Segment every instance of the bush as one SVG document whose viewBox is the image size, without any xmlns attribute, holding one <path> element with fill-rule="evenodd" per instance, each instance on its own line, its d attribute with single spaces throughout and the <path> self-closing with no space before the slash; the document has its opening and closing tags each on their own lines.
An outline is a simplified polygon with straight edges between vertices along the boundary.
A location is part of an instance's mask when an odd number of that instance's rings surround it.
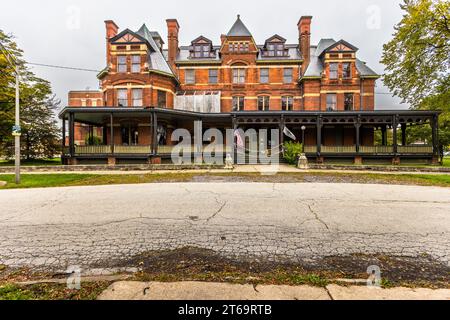
<svg viewBox="0 0 450 320">
<path fill-rule="evenodd" d="M 85 144 L 91 146 L 95 146 L 102 145 L 103 142 L 101 138 L 96 136 L 92 136 L 94 137 L 86 137 L 85 142 Z"/>
<path fill-rule="evenodd" d="M 286 142 L 284 145 L 284 158 L 289 164 L 294 165 L 295 165 L 299 156 L 302 152 L 303 150 L 303 146 L 301 143 L 293 142 Z"/>
</svg>

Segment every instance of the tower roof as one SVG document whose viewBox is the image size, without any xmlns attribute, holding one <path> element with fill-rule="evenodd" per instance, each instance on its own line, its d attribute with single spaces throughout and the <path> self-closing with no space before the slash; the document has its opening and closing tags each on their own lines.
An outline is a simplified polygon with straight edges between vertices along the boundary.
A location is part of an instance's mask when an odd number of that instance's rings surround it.
<svg viewBox="0 0 450 320">
<path fill-rule="evenodd" d="M 236 21 L 228 33 L 227 36 L 246 37 L 251 37 L 252 35 L 248 29 L 244 24 L 240 18 L 240 15 L 238 15 Z"/>
</svg>

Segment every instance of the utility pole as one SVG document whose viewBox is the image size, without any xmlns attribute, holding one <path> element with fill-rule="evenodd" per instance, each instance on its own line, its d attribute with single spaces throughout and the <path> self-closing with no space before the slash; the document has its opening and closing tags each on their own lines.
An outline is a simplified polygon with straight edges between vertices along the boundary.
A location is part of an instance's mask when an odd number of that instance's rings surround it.
<svg viewBox="0 0 450 320">
<path fill-rule="evenodd" d="M 19 67 L 17 63 L 16 64 L 15 70 L 16 74 L 16 88 L 15 111 L 15 130 L 13 132 L 15 139 L 15 183 L 20 185 L 21 181 L 20 172 L 21 158 L 20 139 L 21 135 L 20 122 L 20 101 L 19 78 Z"/>
<path fill-rule="evenodd" d="M 17 61 L 0 42 L 1 49 L 4 51 L 5 57 L 10 64 L 14 69 L 16 77 L 15 86 L 15 124 L 12 131 L 12 134 L 15 138 L 15 184 L 21 184 L 20 169 L 21 162 L 20 145 L 21 130 L 20 121 L 20 99 L 19 76 L 20 78 L 19 69 L 19 65 Z"/>
</svg>

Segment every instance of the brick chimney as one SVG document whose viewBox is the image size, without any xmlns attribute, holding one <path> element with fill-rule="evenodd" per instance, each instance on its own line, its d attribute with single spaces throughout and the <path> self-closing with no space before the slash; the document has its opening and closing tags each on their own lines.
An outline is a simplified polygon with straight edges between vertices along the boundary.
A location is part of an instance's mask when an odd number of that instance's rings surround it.
<svg viewBox="0 0 450 320">
<path fill-rule="evenodd" d="M 175 19 L 168 19 L 167 21 L 166 19 L 168 30 L 168 59 L 169 64 L 172 68 L 173 71 L 176 72 L 176 67 L 175 62 L 177 57 L 179 53 L 179 31 L 180 27 L 177 20 Z"/>
<path fill-rule="evenodd" d="M 106 33 L 106 53 L 107 63 L 107 67 L 109 67 L 111 63 L 111 45 L 109 40 L 117 35 L 118 33 L 119 28 L 114 21 L 110 20 L 106 20 L 108 21 L 105 21 Z"/>
<path fill-rule="evenodd" d="M 310 48 L 311 28 L 311 24 L 312 16 L 302 16 L 299 21 L 298 23 L 299 35 L 299 44 L 300 50 L 303 56 L 304 61 L 302 67 L 302 73 L 305 71 L 308 66 L 310 62 Z"/>
<path fill-rule="evenodd" d="M 225 41 L 227 36 L 225 34 L 221 34 L 220 38 L 221 40 L 221 45 L 223 45 Z"/>
</svg>

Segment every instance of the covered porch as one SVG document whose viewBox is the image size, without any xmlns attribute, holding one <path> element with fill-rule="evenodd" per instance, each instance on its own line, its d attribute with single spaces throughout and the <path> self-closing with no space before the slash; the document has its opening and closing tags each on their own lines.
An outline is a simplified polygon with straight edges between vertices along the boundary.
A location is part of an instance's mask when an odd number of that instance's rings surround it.
<svg viewBox="0 0 450 320">
<path fill-rule="evenodd" d="M 174 145 L 179 142 L 172 142 L 172 133 L 177 129 L 184 129 L 194 134 L 194 121 L 202 121 L 203 133 L 210 128 L 219 129 L 226 138 L 226 129 L 277 129 L 280 133 L 280 148 L 290 138 L 283 134 L 284 128 L 288 128 L 296 137 L 296 141 L 304 144 L 304 151 L 309 159 L 321 163 L 325 161 L 350 161 L 356 163 L 383 161 L 398 164 L 402 161 L 416 161 L 437 162 L 439 157 L 438 134 L 438 112 L 408 111 L 342 112 L 287 112 L 279 111 L 216 113 L 201 113 L 168 109 L 148 108 L 99 107 L 93 108 L 73 107 L 64 109 L 60 115 L 62 122 L 62 143 L 64 163 L 69 164 L 91 163 L 118 164 L 150 163 L 157 164 L 170 160 Z M 430 126 L 432 131 L 432 140 L 419 144 L 407 145 L 407 129 L 411 126 Z M 237 145 L 234 140 L 229 150 L 225 148 L 221 151 L 224 157 L 228 154 L 234 154 Z M 202 151 L 192 145 L 192 155 Z"/>
</svg>

